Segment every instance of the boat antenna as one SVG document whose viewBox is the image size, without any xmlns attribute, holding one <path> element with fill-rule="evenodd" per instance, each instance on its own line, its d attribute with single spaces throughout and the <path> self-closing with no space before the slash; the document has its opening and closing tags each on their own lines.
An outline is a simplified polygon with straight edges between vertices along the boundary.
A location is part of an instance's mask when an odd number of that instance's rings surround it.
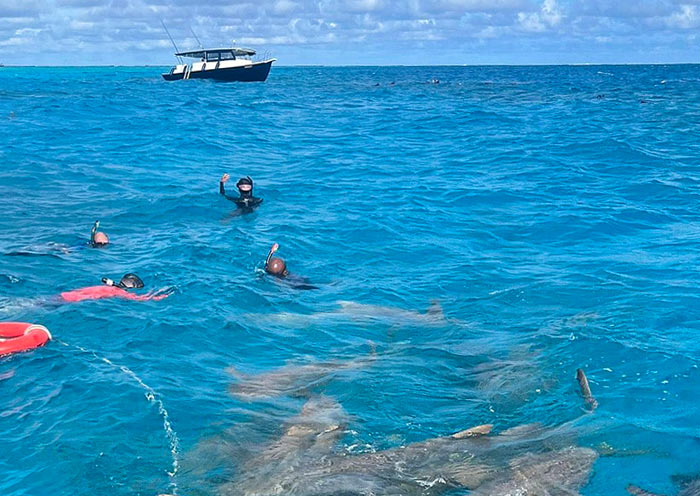
<svg viewBox="0 0 700 496">
<path fill-rule="evenodd" d="M 193 35 L 195 38 L 198 44 L 200 49 L 203 49 L 203 47 L 199 39 L 194 31 L 190 25 L 190 30 Z"/>
<path fill-rule="evenodd" d="M 161 18 L 161 23 L 169 38 L 172 44 L 175 49 L 175 54 L 179 53 L 179 50 L 176 45 L 165 24 L 163 20 Z M 181 57 L 176 55 L 176 57 L 182 65 L 183 61 Z"/>
</svg>

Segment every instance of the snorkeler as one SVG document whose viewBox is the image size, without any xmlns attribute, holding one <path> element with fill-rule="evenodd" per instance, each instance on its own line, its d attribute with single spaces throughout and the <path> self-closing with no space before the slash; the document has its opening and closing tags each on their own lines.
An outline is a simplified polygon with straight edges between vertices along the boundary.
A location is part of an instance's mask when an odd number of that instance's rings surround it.
<svg viewBox="0 0 700 496">
<path fill-rule="evenodd" d="M 109 239 L 106 233 L 97 230 L 100 225 L 100 220 L 94 222 L 94 224 L 91 230 L 90 245 L 91 247 L 95 248 L 106 247 L 109 243 Z"/>
<path fill-rule="evenodd" d="M 277 277 L 283 278 L 289 275 L 285 262 L 279 258 L 273 258 L 272 256 L 279 248 L 279 243 L 274 243 L 270 249 L 267 256 L 265 264 L 265 271 L 268 273 Z"/>
<path fill-rule="evenodd" d="M 122 298 L 141 301 L 152 300 L 158 301 L 166 298 L 174 292 L 174 288 L 170 288 L 163 291 L 153 291 L 142 295 L 138 294 L 130 293 L 129 290 L 136 289 L 140 289 L 144 287 L 143 281 L 136 275 L 132 273 L 126 273 L 117 284 L 113 280 L 106 278 L 102 278 L 103 285 L 92 286 L 61 293 L 59 298 L 64 302 L 77 302 L 86 300 L 90 300 L 110 298 Z"/>
<path fill-rule="evenodd" d="M 273 257 L 273 255 L 279 248 L 279 243 L 274 243 L 269 251 L 266 259 L 264 268 L 267 273 L 276 277 L 281 280 L 285 281 L 288 285 L 295 289 L 307 290 L 319 288 L 310 284 L 306 278 L 290 274 L 286 267 L 286 263 L 281 258 Z"/>
<path fill-rule="evenodd" d="M 229 174 L 226 173 L 220 178 L 219 189 L 220 194 L 229 200 L 234 202 L 239 208 L 245 212 L 250 212 L 262 203 L 263 199 L 253 196 L 253 180 L 248 176 L 240 178 L 236 184 L 236 186 L 239 192 L 239 197 L 231 196 L 226 194 L 224 185 L 230 178 Z"/>
<path fill-rule="evenodd" d="M 61 255 L 69 255 L 75 251 L 83 250 L 87 247 L 96 248 L 101 248 L 106 247 L 109 243 L 109 239 L 106 233 L 99 231 L 100 221 L 95 221 L 91 230 L 90 236 L 90 240 L 86 243 L 84 239 L 78 243 L 71 246 L 65 243 L 49 242 L 44 245 L 35 245 L 22 249 L 5 253 L 4 256 L 47 256 L 61 259 Z"/>
</svg>

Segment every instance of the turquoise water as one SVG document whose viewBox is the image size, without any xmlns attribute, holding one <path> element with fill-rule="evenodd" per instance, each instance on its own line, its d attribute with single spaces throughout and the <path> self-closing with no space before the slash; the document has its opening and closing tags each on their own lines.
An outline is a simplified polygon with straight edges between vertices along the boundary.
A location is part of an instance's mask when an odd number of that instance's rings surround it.
<svg viewBox="0 0 700 496">
<path fill-rule="evenodd" d="M 0 252 L 29 251 L 33 256 L 0 256 L 0 319 L 44 323 L 57 339 L 42 349 L 0 359 L 0 495 L 72 494 L 213 495 L 233 477 L 245 447 L 278 437 L 283 422 L 299 412 L 305 399 L 291 394 L 251 401 L 231 395 L 229 367 L 254 375 L 284 366 L 375 356 L 374 360 L 301 385 L 304 392 L 334 397 L 352 417 L 339 450 L 378 450 L 451 433 L 477 424 L 494 423 L 497 430 L 535 421 L 552 427 L 573 424 L 577 444 L 615 453 L 598 458 L 584 495 L 622 495 L 628 482 L 673 494 L 672 475 L 700 472 L 700 339 L 700 213 L 700 66 L 593 66 L 567 67 L 274 68 L 266 84 L 164 83 L 157 68 L 0 68 Z M 176 294 L 158 303 L 109 300 L 53 306 L 52 296 L 133 270 L 151 289 L 176 286 Z M 233 217 L 234 205 L 218 195 L 218 177 L 250 174 L 264 203 L 254 214 Z M 320 289 L 298 292 L 265 277 L 261 270 L 269 246 L 276 241 L 291 271 L 309 278 Z M 54 250 L 49 243 L 81 244 L 97 218 L 114 243 L 105 249 Z M 600 407 L 586 415 L 574 378 L 577 367 L 585 368 Z M 448 319 L 433 319 L 422 314 L 436 299 Z M 379 305 L 385 309 L 339 306 L 337 300 Z"/>
</svg>

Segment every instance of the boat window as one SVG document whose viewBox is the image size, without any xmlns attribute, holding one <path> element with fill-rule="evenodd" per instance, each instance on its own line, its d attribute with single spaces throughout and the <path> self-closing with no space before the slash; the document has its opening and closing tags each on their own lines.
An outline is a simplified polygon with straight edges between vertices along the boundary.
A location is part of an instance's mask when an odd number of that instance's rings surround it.
<svg viewBox="0 0 700 496">
<path fill-rule="evenodd" d="M 221 60 L 231 60 L 235 59 L 232 52 L 221 52 Z"/>
<path fill-rule="evenodd" d="M 207 61 L 209 61 L 210 62 L 219 60 L 219 54 L 215 52 L 216 53 L 207 53 L 206 55 Z"/>
</svg>

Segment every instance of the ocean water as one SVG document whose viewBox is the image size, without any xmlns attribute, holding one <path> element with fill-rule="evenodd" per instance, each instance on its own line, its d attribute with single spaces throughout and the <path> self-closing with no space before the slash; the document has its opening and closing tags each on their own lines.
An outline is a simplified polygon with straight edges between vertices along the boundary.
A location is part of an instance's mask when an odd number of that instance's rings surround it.
<svg viewBox="0 0 700 496">
<path fill-rule="evenodd" d="M 628 482 L 673 495 L 672 475 L 700 473 L 700 297 L 700 66 L 687 66 L 274 68 L 265 84 L 226 84 L 201 81 L 163 83 L 159 68 L 1 68 L 0 86 L 0 321 L 20 320 L 47 325 L 56 339 L 42 349 L 0 358 L 0 494 L 155 495 L 162 492 L 201 496 L 216 495 L 254 448 L 276 439 L 309 396 L 324 395 L 338 401 L 351 417 L 337 451 L 349 453 L 380 450 L 451 433 L 477 424 L 494 423 L 496 431 L 536 421 L 552 429 L 567 426 L 573 443 L 601 451 L 583 495 L 623 495 Z M 229 394 L 238 379 L 226 369 L 260 375 L 288 364 L 360 363 L 321 377 L 302 378 L 293 393 L 251 400 Z M 160 302 L 108 300 L 56 305 L 54 295 L 132 271 L 140 275 L 149 290 L 175 286 L 176 294 Z M 234 205 L 218 194 L 218 178 L 226 171 L 234 178 L 251 175 L 264 204 L 252 215 L 234 216 Z M 307 277 L 320 289 L 299 292 L 262 274 L 264 256 L 275 241 L 291 272 Z M 578 367 L 586 370 L 599 406 L 592 414 L 585 409 L 574 376 Z M 113 242 L 107 249 L 80 248 L 98 218 Z M 445 320 L 423 313 L 435 300 L 441 304 Z M 72 246 L 66 254 L 51 243 Z"/>
</svg>

